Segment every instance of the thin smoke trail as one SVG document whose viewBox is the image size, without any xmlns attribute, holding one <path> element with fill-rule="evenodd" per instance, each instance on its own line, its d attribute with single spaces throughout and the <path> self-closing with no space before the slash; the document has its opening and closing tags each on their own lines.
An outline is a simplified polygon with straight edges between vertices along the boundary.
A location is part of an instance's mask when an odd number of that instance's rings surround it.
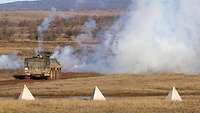
<svg viewBox="0 0 200 113">
<path fill-rule="evenodd" d="M 59 12 L 57 12 L 56 8 L 53 8 L 52 6 L 50 13 L 49 11 L 49 15 L 43 19 L 43 20 L 40 25 L 39 25 L 37 29 L 38 37 L 38 46 L 35 50 L 35 53 L 38 54 L 43 51 L 43 46 L 44 36 L 44 32 L 47 31 L 52 21 L 54 20 L 55 16 L 57 16 L 61 17 L 66 20 L 67 20 L 71 18 L 71 16 L 67 16 L 63 13 Z"/>
<path fill-rule="evenodd" d="M 38 48 L 36 48 L 36 54 L 39 54 L 42 50 L 43 52 L 43 45 L 44 37 L 44 33 L 47 29 L 48 31 L 49 26 L 53 19 L 56 14 L 56 9 L 54 8 L 52 8 L 51 11 L 48 16 L 44 18 L 40 25 L 39 25 L 37 29 L 38 37 Z"/>
</svg>

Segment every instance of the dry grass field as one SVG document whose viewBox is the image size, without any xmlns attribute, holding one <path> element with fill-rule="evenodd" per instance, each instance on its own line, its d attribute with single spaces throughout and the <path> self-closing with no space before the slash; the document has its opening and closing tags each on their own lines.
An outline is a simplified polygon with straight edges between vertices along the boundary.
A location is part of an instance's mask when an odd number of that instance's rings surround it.
<svg viewBox="0 0 200 113">
<path fill-rule="evenodd" d="M 109 100 L 105 102 L 98 102 L 82 100 L 73 100 L 57 99 L 43 100 L 39 100 L 32 102 L 27 101 L 7 100 L 1 100 L 0 98 L 0 113 L 199 113 L 200 109 L 199 105 L 200 99 L 199 97 L 187 97 L 185 98 L 186 100 L 180 103 L 173 103 L 163 100 L 163 98 L 151 97 L 145 97 L 143 98 L 126 98 Z"/>
<path fill-rule="evenodd" d="M 0 113 L 41 113 L 45 112 L 52 113 L 199 113 L 200 109 L 199 102 L 200 104 L 200 77 L 192 75 L 171 74 L 149 75 L 129 75 L 125 74 L 123 75 L 99 75 L 96 77 L 64 79 L 53 81 L 35 81 L 27 82 L 29 81 L 18 82 L 14 84 L 8 84 L 0 85 L 0 97 L 9 96 L 9 98 L 0 98 Z M 94 102 L 89 100 L 85 100 L 76 98 L 66 98 L 69 96 L 91 96 L 92 91 L 95 85 L 98 85 L 103 94 L 107 97 L 108 101 L 104 102 Z M 25 82 L 37 100 L 32 102 L 30 101 L 20 101 L 14 100 L 15 94 L 20 92 Z M 166 95 L 172 86 L 176 86 L 181 95 L 184 101 L 182 102 L 173 103 L 165 100 Z M 48 97 L 52 99 L 49 99 L 43 97 Z"/>
<path fill-rule="evenodd" d="M 63 79 L 52 81 L 45 81 L 41 82 L 41 81 L 30 82 L 30 84 L 27 80 L 27 84 L 30 88 L 33 94 L 37 96 L 52 96 L 56 97 L 69 96 L 88 96 L 92 93 L 91 92 L 96 85 L 101 89 L 106 96 L 118 96 L 116 97 L 123 96 L 162 96 L 166 95 L 171 88 L 172 86 L 176 86 L 182 95 L 188 96 L 193 95 L 200 95 L 200 76 L 184 75 L 177 75 L 173 74 L 169 75 L 164 74 L 160 75 L 106 75 L 94 77 L 77 78 L 67 79 Z M 4 86 L 0 86 L 0 95 L 3 96 L 13 96 L 18 92 L 20 91 L 23 86 L 24 82 L 20 82 L 17 84 L 5 84 Z"/>
</svg>

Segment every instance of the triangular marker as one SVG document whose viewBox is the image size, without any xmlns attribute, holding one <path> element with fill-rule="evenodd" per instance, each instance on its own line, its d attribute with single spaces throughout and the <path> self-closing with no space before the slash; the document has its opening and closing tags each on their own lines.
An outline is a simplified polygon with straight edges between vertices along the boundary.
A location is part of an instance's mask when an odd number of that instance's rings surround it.
<svg viewBox="0 0 200 113">
<path fill-rule="evenodd" d="M 182 101 L 182 99 L 175 87 L 173 87 L 172 91 L 170 91 L 166 99 L 170 101 Z"/>
<path fill-rule="evenodd" d="M 101 92 L 97 86 L 96 86 L 93 92 L 92 99 L 93 100 L 98 100 L 105 101 L 106 99 Z"/>
<path fill-rule="evenodd" d="M 28 88 L 27 87 L 25 84 L 24 87 L 21 93 L 20 94 L 19 98 L 17 99 L 22 100 L 35 100 L 35 99 Z"/>
</svg>

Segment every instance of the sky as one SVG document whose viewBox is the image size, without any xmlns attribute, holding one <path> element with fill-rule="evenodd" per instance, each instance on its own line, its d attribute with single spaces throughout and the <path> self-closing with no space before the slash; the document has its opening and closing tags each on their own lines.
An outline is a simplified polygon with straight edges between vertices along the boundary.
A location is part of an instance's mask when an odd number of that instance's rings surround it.
<svg viewBox="0 0 200 113">
<path fill-rule="evenodd" d="M 19 1 L 36 1 L 34 0 L 0 0 L 0 4 L 12 2 Z"/>
</svg>

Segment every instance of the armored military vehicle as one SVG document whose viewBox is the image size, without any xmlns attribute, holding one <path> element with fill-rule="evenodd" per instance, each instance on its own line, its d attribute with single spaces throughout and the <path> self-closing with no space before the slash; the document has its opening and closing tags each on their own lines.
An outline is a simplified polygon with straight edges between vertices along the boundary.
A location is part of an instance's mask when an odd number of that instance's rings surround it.
<svg viewBox="0 0 200 113">
<path fill-rule="evenodd" d="M 43 52 L 31 58 L 25 58 L 24 66 L 25 78 L 38 78 L 52 80 L 58 79 L 61 73 L 61 66 L 56 59 L 54 59 L 50 58 L 51 53 L 49 52 Z"/>
</svg>

